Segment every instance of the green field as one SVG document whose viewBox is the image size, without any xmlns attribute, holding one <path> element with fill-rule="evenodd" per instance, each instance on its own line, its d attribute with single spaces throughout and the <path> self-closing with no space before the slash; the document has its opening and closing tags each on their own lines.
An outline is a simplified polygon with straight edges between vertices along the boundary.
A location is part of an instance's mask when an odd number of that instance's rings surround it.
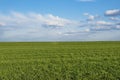
<svg viewBox="0 0 120 80">
<path fill-rule="evenodd" d="M 0 80 L 120 80 L 120 43 L 119 41 L 117 42 L 22 42 L 0 43 Z"/>
</svg>

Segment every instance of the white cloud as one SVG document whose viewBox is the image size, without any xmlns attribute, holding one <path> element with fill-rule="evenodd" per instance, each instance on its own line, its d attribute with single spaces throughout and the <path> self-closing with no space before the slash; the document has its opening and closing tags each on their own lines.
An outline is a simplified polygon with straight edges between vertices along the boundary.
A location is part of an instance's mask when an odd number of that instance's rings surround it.
<svg viewBox="0 0 120 80">
<path fill-rule="evenodd" d="M 115 21 L 120 21 L 120 18 L 116 17 L 111 17 L 108 19 Z"/>
<path fill-rule="evenodd" d="M 41 15 L 43 14 L 32 13 L 24 14 L 16 12 L 12 12 L 10 15 L 4 15 L 0 16 L 0 21 L 2 21 L 6 23 L 8 25 L 28 25 L 26 24 L 31 25 L 35 25 L 33 26 L 37 25 L 41 25 L 54 26 L 63 27 L 67 26 L 75 24 L 73 25 L 77 24 L 75 25 L 80 24 L 78 22 L 63 18 L 57 17 L 59 16 L 54 16 L 51 14 Z"/>
<path fill-rule="evenodd" d="M 120 10 L 118 9 L 115 9 L 111 10 L 107 10 L 105 13 L 106 16 L 116 16 L 120 15 Z"/>
<path fill-rule="evenodd" d="M 91 25 L 92 23 L 91 31 L 105 31 L 109 30 L 116 29 L 116 25 L 114 23 L 106 21 L 100 20 L 96 21 L 93 22 L 88 24 Z"/>
<path fill-rule="evenodd" d="M 67 19 L 64 19 L 57 16 L 53 16 L 52 14 L 48 14 L 47 16 L 46 14 L 47 19 L 45 21 L 46 24 L 51 26 L 51 25 L 64 27 L 65 26 L 69 25 L 70 24 L 74 24 L 74 22 Z"/>
<path fill-rule="evenodd" d="M 119 24 L 120 23 L 115 24 L 115 23 L 103 20 L 97 20 L 100 19 L 97 15 L 92 15 L 88 13 L 84 13 L 85 16 L 87 16 L 87 20 L 83 20 L 83 23 L 81 20 L 81 22 L 64 18 L 58 17 L 60 16 L 55 16 L 51 14 L 47 14 L 31 13 L 26 13 L 26 14 L 15 12 L 11 12 L 13 13 L 5 14 L 0 14 L 0 26 L 4 26 L 5 27 L 0 27 L 0 42 L 1 40 L 18 41 L 37 41 L 54 40 L 71 40 L 87 38 L 88 35 L 94 34 L 94 32 L 104 31 L 113 30 L 113 29 L 118 30 L 120 29 Z"/>
<path fill-rule="evenodd" d="M 0 26 L 5 26 L 5 23 L 0 22 Z"/>
<path fill-rule="evenodd" d="M 120 25 L 116 25 L 116 28 L 119 29 L 120 29 Z"/>
<path fill-rule="evenodd" d="M 5 27 L 0 27 L 0 35 L 1 33 L 0 40 L 2 36 L 2 39 L 7 40 L 32 40 L 30 39 L 39 40 L 37 39 L 42 40 L 49 40 L 53 38 L 55 39 L 59 37 L 63 33 L 70 30 L 75 29 L 72 27 L 76 27 L 80 25 L 81 24 L 77 21 L 67 19 L 59 17 L 60 16 L 55 16 L 51 14 L 45 14 L 45 15 L 37 13 L 26 13 L 26 14 L 15 12 L 13 12 L 9 14 L 0 14 L 0 26 L 4 26 Z"/>
<path fill-rule="evenodd" d="M 92 21 L 100 17 L 97 15 L 92 15 L 88 13 L 84 13 L 83 15 L 89 17 L 87 19 L 88 21 Z"/>
<path fill-rule="evenodd" d="M 89 27 L 88 29 L 85 29 L 85 32 L 90 32 L 90 31 Z"/>
<path fill-rule="evenodd" d="M 105 26 L 108 25 L 112 25 L 112 23 L 111 22 L 101 21 L 97 21 L 96 23 L 97 25 L 101 25 Z"/>
<path fill-rule="evenodd" d="M 119 28 L 118 24 L 119 25 L 119 17 L 110 17 L 109 20 L 108 19 L 105 19 L 105 17 L 102 17 L 98 15 L 92 15 L 88 13 L 85 13 L 82 15 L 87 16 L 87 20 L 85 21 L 82 24 L 84 24 L 82 26 L 88 27 L 90 29 L 90 32 L 96 32 L 97 31 L 119 30 L 120 28 Z M 113 20 L 111 20 L 111 19 L 117 20 L 117 22 L 113 22 Z M 110 18 L 112 18 L 110 19 Z"/>
<path fill-rule="evenodd" d="M 94 20 L 95 18 L 95 16 L 91 15 L 88 17 L 88 20 Z"/>
</svg>

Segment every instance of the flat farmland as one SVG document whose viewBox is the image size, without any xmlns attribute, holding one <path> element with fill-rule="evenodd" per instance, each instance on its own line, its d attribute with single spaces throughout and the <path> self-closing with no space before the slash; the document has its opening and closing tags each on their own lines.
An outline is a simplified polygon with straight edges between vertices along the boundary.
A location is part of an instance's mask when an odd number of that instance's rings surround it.
<svg viewBox="0 0 120 80">
<path fill-rule="evenodd" d="M 112 42 L 1 42 L 0 45 L 0 80 L 120 80 L 120 42 L 118 41 L 114 41 Z"/>
</svg>

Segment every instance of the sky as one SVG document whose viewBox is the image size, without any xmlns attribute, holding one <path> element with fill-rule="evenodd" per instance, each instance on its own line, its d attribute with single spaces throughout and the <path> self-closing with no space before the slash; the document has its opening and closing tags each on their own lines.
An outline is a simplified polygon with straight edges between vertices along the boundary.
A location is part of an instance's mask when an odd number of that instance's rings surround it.
<svg viewBox="0 0 120 80">
<path fill-rule="evenodd" d="M 8 41 L 120 41 L 120 0 L 0 0 L 0 40 L 1 42 Z"/>
</svg>

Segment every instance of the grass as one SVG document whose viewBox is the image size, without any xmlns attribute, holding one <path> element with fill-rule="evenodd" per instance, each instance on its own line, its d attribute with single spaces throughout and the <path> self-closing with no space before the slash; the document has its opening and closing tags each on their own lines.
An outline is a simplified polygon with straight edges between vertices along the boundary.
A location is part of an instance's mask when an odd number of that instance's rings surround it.
<svg viewBox="0 0 120 80">
<path fill-rule="evenodd" d="M 0 80 L 120 80 L 120 43 L 119 41 L 117 42 L 14 42 L 8 43 L 10 42 L 3 43 L 1 41 L 0 46 Z"/>
</svg>

